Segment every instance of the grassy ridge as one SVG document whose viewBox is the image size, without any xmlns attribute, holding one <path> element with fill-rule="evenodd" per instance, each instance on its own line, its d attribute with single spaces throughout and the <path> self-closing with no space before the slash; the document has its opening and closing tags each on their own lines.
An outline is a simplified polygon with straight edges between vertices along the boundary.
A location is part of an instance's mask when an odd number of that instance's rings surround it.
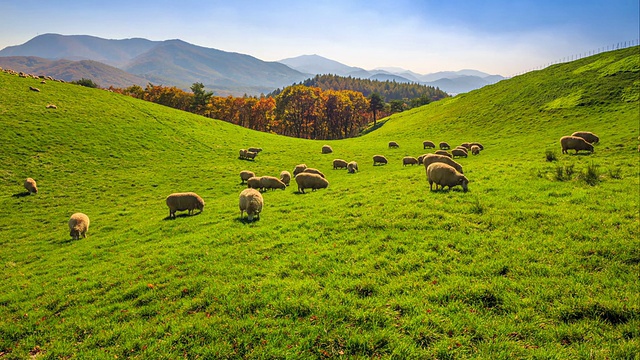
<svg viewBox="0 0 640 360">
<path fill-rule="evenodd" d="M 633 358 L 640 348 L 639 247 L 638 99 L 640 66 L 637 47 L 557 65 L 390 117 L 381 128 L 359 138 L 328 142 L 336 153 L 322 156 L 321 143 L 260 133 L 103 91 L 0 74 L 0 142 L 4 145 L 0 165 L 0 206 L 5 211 L 0 220 L 0 354 L 7 358 L 42 357 L 111 358 L 117 357 L 262 358 L 356 357 L 437 358 Z M 238 220 L 239 171 L 249 169 L 260 175 L 275 175 L 302 162 L 326 172 L 330 188 L 299 196 L 293 188 L 265 193 L 265 209 L 260 221 L 248 225 Z M 470 181 L 470 191 L 429 192 L 423 167 L 401 167 L 401 157 L 421 154 L 423 139 L 448 142 L 481 141 L 487 148 L 481 155 L 460 160 Z M 164 197 L 175 191 L 196 191 L 207 201 L 203 214 L 168 221 Z M 576 130 L 592 130 L 602 138 L 593 155 L 561 155 L 557 139 Z M 88 214 L 92 222 L 87 240 L 70 241 L 66 221 L 76 210 Z M 361 172 L 353 175 L 330 169 L 333 157 L 359 161 Z M 264 149 L 255 162 L 237 160 L 238 149 L 257 145 Z M 22 197 L 21 182 L 29 175 L 38 181 L 39 195 Z M 590 164 L 601 174 L 595 187 L 582 179 Z M 371 155 L 386 154 L 389 166 L 371 166 Z M 555 151 L 559 161 L 545 162 L 545 150 Z M 387 149 L 390 139 L 399 142 L 400 149 Z M 575 172 L 558 180 L 558 170 Z M 58 105 L 58 110 L 44 109 L 49 102 Z M 41 87 L 41 93 L 28 91 L 29 86 Z"/>
</svg>

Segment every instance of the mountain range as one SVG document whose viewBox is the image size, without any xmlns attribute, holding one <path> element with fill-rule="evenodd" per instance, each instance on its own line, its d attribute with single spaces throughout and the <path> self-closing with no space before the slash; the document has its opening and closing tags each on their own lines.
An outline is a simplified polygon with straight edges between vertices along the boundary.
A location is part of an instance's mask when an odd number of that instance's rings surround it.
<svg viewBox="0 0 640 360">
<path fill-rule="evenodd" d="M 380 68 L 369 70 L 350 66 L 316 55 L 304 55 L 275 62 L 263 61 L 252 56 L 198 46 L 177 39 L 161 41 L 154 41 L 138 38 L 115 40 L 83 35 L 44 34 L 37 36 L 21 45 L 10 46 L 0 50 L 0 67 L 26 72 L 47 75 L 67 81 L 89 78 L 102 87 L 127 87 L 133 85 L 145 86 L 150 83 L 187 89 L 195 82 L 200 82 L 217 95 L 256 95 L 294 84 L 319 74 L 331 74 L 383 81 L 412 82 L 433 86 L 452 94 L 466 92 L 502 80 L 500 75 L 491 75 L 474 70 L 435 73 L 423 75 L 399 68 Z"/>
</svg>

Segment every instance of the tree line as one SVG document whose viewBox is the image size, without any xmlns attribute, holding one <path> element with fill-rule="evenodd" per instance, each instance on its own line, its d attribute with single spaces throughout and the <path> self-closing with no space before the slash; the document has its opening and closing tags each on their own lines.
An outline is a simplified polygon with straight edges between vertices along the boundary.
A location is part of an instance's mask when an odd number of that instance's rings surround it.
<svg viewBox="0 0 640 360">
<path fill-rule="evenodd" d="M 372 122 L 376 123 L 377 119 L 408 108 L 425 104 L 445 96 L 438 93 L 422 93 L 418 98 L 401 100 L 395 99 L 386 104 L 384 96 L 376 92 L 371 92 L 366 97 L 363 92 L 350 89 L 322 89 L 321 87 L 298 84 L 287 87 L 269 96 L 220 97 L 206 91 L 202 83 L 194 83 L 188 92 L 174 86 L 168 87 L 149 83 L 145 88 L 137 85 L 122 89 L 111 87 L 112 91 L 177 109 L 225 121 L 255 130 L 300 138 L 315 139 L 338 139 L 356 136 Z"/>
</svg>

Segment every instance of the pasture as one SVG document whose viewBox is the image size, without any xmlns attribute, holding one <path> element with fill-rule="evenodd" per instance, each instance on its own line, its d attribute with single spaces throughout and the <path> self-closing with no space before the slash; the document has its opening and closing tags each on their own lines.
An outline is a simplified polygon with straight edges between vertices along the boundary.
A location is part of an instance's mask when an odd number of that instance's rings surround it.
<svg viewBox="0 0 640 360">
<path fill-rule="evenodd" d="M 639 47 L 600 54 L 533 72 L 383 119 L 383 125 L 361 137 L 336 141 L 310 141 L 261 133 L 101 90 L 49 81 L 45 84 L 0 72 L 0 280 L 0 358 L 82 358 L 101 359 L 128 358 L 325 358 L 468 359 L 559 358 L 634 359 L 640 351 L 640 272 Z M 289 189 L 264 192 L 264 206 L 259 222 L 240 221 L 237 195 L 244 189 L 238 173 L 243 170 L 274 176 L 301 163 L 323 171 L 330 187 L 300 195 L 293 180 Z M 421 156 L 423 139 L 455 145 L 474 140 L 486 147 L 479 155 L 457 159 L 469 180 L 469 190 L 430 191 L 423 166 L 402 166 L 403 156 Z M 196 192 L 207 202 L 202 213 L 169 219 L 165 199 L 171 192 Z M 579 130 L 590 130 L 601 137 L 593 154 L 561 154 L 559 138 Z M 67 222 L 73 212 L 83 212 L 92 219 L 87 239 L 70 240 Z M 358 161 L 358 173 L 331 169 L 334 158 Z M 264 149 L 254 161 L 238 159 L 238 150 L 254 146 Z M 40 193 L 26 196 L 22 184 L 27 176 L 36 179 Z M 387 156 L 388 165 L 372 166 L 375 153 Z M 321 154 L 324 143 L 333 147 L 333 154 Z M 397 141 L 399 148 L 388 148 L 388 141 Z"/>
</svg>

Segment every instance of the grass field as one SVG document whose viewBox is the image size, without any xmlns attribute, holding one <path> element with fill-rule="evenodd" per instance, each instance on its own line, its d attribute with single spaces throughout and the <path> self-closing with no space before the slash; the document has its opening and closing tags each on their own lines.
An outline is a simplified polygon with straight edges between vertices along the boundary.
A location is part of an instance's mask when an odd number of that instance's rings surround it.
<svg viewBox="0 0 640 360">
<path fill-rule="evenodd" d="M 640 352 L 640 152 L 640 48 L 636 47 L 602 54 L 532 72 L 487 87 L 392 116 L 380 128 L 357 138 L 329 142 L 304 140 L 257 132 L 104 91 L 54 82 L 45 83 L 0 73 L 0 303 L 0 359 L 220 358 L 278 358 L 515 359 L 637 359 Z M 301 162 L 322 170 L 331 184 L 325 189 L 298 195 L 296 187 L 264 193 L 265 206 L 258 222 L 239 221 L 240 170 L 275 176 Z M 467 141 L 480 141 L 486 148 L 480 155 L 459 160 L 470 182 L 467 194 L 458 189 L 430 192 L 423 166 L 402 166 L 402 156 L 423 154 L 422 140 L 446 141 L 454 146 Z M 165 196 L 180 191 L 196 191 L 207 203 L 202 214 L 169 220 Z M 578 130 L 594 131 L 601 139 L 593 154 L 561 155 L 559 138 Z M 73 212 L 84 212 L 92 219 L 87 239 L 70 240 L 67 222 Z M 331 167 L 333 158 L 357 161 L 361 170 L 354 175 Z M 253 146 L 264 148 L 255 161 L 238 160 L 238 149 Z M 22 183 L 27 176 L 38 181 L 39 194 L 25 196 Z M 374 154 L 383 154 L 390 160 L 387 166 L 371 166 Z M 331 144 L 334 154 L 320 154 L 322 144 Z M 399 142 L 399 150 L 386 147 L 390 140 Z M 558 160 L 547 161 L 547 151 Z"/>
</svg>

